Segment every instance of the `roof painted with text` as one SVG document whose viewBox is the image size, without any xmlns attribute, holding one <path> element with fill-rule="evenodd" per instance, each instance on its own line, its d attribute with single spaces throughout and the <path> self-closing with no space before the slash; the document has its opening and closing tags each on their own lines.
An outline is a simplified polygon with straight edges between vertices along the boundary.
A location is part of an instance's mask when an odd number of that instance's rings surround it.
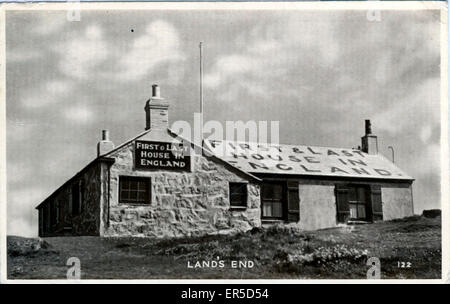
<svg viewBox="0 0 450 304">
<path fill-rule="evenodd" d="M 353 149 L 297 145 L 275 144 L 213 140 L 206 140 L 205 143 L 208 149 L 216 156 L 223 159 L 234 166 L 244 171 L 254 174 L 276 174 L 317 176 L 363 178 L 383 179 L 392 180 L 414 180 L 389 160 L 380 154 L 370 155 L 357 149 Z"/>
</svg>

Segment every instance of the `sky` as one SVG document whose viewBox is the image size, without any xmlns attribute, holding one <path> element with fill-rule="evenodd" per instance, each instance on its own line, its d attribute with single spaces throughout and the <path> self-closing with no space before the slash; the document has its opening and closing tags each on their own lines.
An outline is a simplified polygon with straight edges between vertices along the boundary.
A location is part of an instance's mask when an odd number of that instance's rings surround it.
<svg viewBox="0 0 450 304">
<path fill-rule="evenodd" d="M 109 129 L 111 140 L 117 145 L 145 130 L 145 103 L 151 94 L 151 85 L 156 82 L 161 88 L 161 95 L 170 102 L 169 117 L 171 123 L 181 120 L 191 122 L 199 107 L 199 41 L 204 42 L 204 120 L 231 121 L 279 121 L 280 143 L 352 148 L 360 145 L 360 138 L 364 133 L 364 119 L 371 119 L 373 133 L 377 135 L 380 153 L 392 158 L 387 146 L 394 146 L 396 164 L 416 180 L 413 184 L 415 212 L 420 214 L 423 209 L 440 208 L 440 44 L 440 11 L 381 11 L 380 21 L 368 21 L 367 11 L 243 11 L 211 10 L 157 11 L 153 10 L 127 11 L 81 11 L 81 20 L 68 22 L 65 11 L 8 11 L 6 17 L 7 208 L 7 234 L 37 236 L 37 205 L 96 156 L 96 145 L 103 129 Z"/>
</svg>

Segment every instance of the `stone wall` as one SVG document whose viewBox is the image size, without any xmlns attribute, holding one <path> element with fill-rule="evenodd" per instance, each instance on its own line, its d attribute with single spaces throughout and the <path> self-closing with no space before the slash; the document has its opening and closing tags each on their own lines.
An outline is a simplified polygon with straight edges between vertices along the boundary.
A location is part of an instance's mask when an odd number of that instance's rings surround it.
<svg viewBox="0 0 450 304">
<path fill-rule="evenodd" d="M 100 177 L 101 173 L 99 163 L 94 163 L 80 174 L 65 184 L 39 207 L 43 209 L 42 215 L 44 216 L 42 223 L 43 229 L 46 225 L 50 230 L 39 234 L 44 237 L 51 236 L 74 235 L 99 235 L 100 219 L 100 207 L 99 202 L 101 194 L 100 183 Z M 72 215 L 72 185 L 82 180 L 85 188 L 81 213 L 78 215 Z M 53 214 L 53 216 L 57 216 L 58 220 L 51 224 L 50 209 L 52 204 L 57 204 L 56 213 L 59 209 L 59 215 Z"/>
<path fill-rule="evenodd" d="M 382 192 L 383 212 L 383 220 L 390 220 L 414 215 L 413 206 L 412 188 L 410 184 L 386 184 L 381 187 Z"/>
<path fill-rule="evenodd" d="M 110 179 L 109 208 L 107 203 L 108 197 L 104 197 L 102 205 L 102 235 L 109 236 L 127 236 L 176 237 L 244 231 L 261 225 L 260 206 L 260 194 L 259 185 L 248 181 L 247 177 L 233 169 L 226 168 L 224 164 L 203 156 L 196 156 L 191 159 L 191 172 L 179 172 L 159 170 L 153 171 L 134 170 L 134 144 L 133 142 L 108 155 L 116 160 L 110 169 Z M 150 177 L 152 198 L 150 205 L 119 204 L 119 175 Z M 246 210 L 230 210 L 229 193 L 229 182 L 247 182 L 248 200 Z M 107 189 L 107 177 L 102 178 L 103 189 Z M 109 224 L 108 218 L 105 214 L 109 214 Z M 104 172 L 108 171 L 105 167 Z"/>
</svg>

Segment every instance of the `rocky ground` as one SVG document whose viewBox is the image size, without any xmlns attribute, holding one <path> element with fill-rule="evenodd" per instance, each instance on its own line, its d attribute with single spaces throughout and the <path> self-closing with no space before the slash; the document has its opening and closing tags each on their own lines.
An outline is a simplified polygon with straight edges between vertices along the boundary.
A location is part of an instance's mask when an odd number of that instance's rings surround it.
<svg viewBox="0 0 450 304">
<path fill-rule="evenodd" d="M 232 236 L 211 236 L 166 240 L 160 240 L 145 238 L 118 238 L 74 237 L 35 239 L 8 236 L 8 278 L 13 279 L 65 279 L 69 267 L 65 265 L 69 257 L 78 257 L 81 263 L 81 279 L 182 279 L 191 278 L 214 279 L 224 278 L 249 279 L 253 278 L 264 279 L 365 279 L 369 268 L 366 264 L 370 257 L 377 257 L 381 263 L 381 279 L 436 279 L 441 277 L 441 217 L 428 218 L 423 216 L 415 216 L 399 220 L 364 225 L 348 226 L 309 232 L 300 231 L 294 227 L 285 226 L 258 229 Z"/>
</svg>

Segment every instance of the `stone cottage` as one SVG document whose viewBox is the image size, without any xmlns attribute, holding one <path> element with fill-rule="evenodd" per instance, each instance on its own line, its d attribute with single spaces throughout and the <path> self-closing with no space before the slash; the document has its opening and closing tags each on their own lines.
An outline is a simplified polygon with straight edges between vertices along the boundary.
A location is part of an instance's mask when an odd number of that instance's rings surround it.
<svg viewBox="0 0 450 304">
<path fill-rule="evenodd" d="M 278 223 L 293 223 L 304 229 L 312 230 L 356 222 L 370 222 L 405 217 L 413 214 L 412 184 L 414 180 L 378 153 L 377 137 L 371 133 L 370 121 L 366 121 L 366 131 L 360 149 L 329 148 L 297 145 L 276 145 L 208 140 L 201 147 L 178 136 L 169 129 L 168 111 L 169 103 L 160 96 L 159 86 L 153 85 L 152 96 L 145 105 L 146 127 L 144 132 L 116 147 L 109 139 L 108 131 L 104 130 L 97 148 L 98 156 L 36 207 L 39 213 L 39 233 L 40 237 L 72 235 L 175 237 L 246 231 L 256 227 Z"/>
</svg>

